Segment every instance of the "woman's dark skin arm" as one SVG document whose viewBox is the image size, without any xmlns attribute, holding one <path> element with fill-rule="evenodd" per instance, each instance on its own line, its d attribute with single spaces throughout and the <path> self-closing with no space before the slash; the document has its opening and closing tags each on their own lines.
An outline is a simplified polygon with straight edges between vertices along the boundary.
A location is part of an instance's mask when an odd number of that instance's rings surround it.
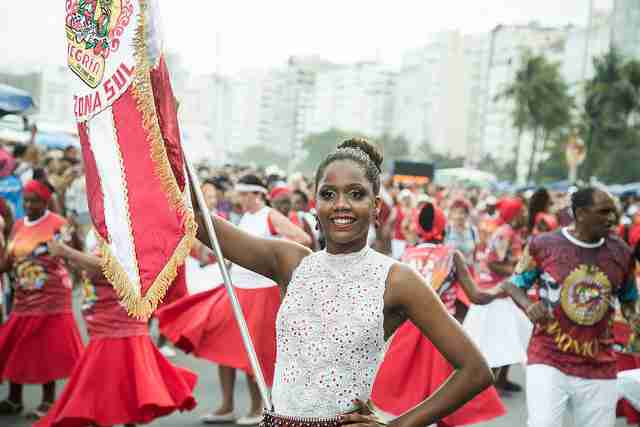
<svg viewBox="0 0 640 427">
<path fill-rule="evenodd" d="M 11 270 L 13 263 L 13 261 L 9 255 L 7 251 L 7 247 L 8 241 L 5 241 L 4 246 L 3 244 L 0 248 L 0 273 L 7 273 Z"/>
<path fill-rule="evenodd" d="M 454 318 L 447 313 L 445 308 L 433 290 L 417 272 L 408 266 L 396 263 L 389 274 L 387 290 L 384 297 L 386 326 L 389 313 L 404 313 L 436 347 L 456 370 L 436 393 L 414 408 L 393 421 L 389 425 L 405 427 L 420 427 L 434 423 L 451 413 L 492 384 L 493 376 L 484 358 Z M 357 413 L 344 416 L 346 423 L 354 423 L 358 427 L 370 426 L 376 422 L 372 416 Z M 387 331 L 387 335 L 394 331 Z"/>
<path fill-rule="evenodd" d="M 273 225 L 279 235 L 298 243 L 307 247 L 311 247 L 312 241 L 310 237 L 305 232 L 305 231 L 295 225 L 285 216 L 274 208 L 269 214 Z"/>
<path fill-rule="evenodd" d="M 12 231 L 7 238 L 3 239 L 2 245 L 0 245 L 0 274 L 10 272 L 13 267 L 13 260 L 9 253 L 8 249 L 9 243 L 12 237 Z"/>
<path fill-rule="evenodd" d="M 491 271 L 501 276 L 507 277 L 512 275 L 515 269 L 516 263 L 506 261 L 502 262 L 494 261 L 488 263 L 488 266 Z"/>
<path fill-rule="evenodd" d="M 553 317 L 549 310 L 542 301 L 534 302 L 530 300 L 525 290 L 519 288 L 509 281 L 505 281 L 498 286 L 503 289 L 513 300 L 514 302 L 524 310 L 532 322 L 542 322 Z"/>
<path fill-rule="evenodd" d="M 2 233 L 5 240 L 9 238 L 10 233 L 13 227 L 15 220 L 13 213 L 8 204 L 3 198 L 0 198 L 0 216 L 1 214 L 4 221 L 4 227 L 0 231 Z"/>
<path fill-rule="evenodd" d="M 485 290 L 478 287 L 478 286 L 472 277 L 470 272 L 462 255 L 459 251 L 455 251 L 453 256 L 458 280 L 462 287 L 465 293 L 469 298 L 473 304 L 480 305 L 484 305 L 488 304 L 499 297 L 507 294 L 499 287 L 495 287 L 490 290 Z"/>
<path fill-rule="evenodd" d="M 51 240 L 47 244 L 51 256 L 60 257 L 70 262 L 80 268 L 94 274 L 101 273 L 102 269 L 100 257 L 79 251 L 72 247 L 62 242 Z"/>
</svg>

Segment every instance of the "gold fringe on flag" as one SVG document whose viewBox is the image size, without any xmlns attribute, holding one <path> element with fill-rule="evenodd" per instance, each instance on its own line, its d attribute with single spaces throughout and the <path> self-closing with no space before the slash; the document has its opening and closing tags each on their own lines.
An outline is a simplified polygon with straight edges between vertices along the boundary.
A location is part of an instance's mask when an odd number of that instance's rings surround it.
<svg viewBox="0 0 640 427">
<path fill-rule="evenodd" d="M 150 144 L 150 154 L 155 166 L 155 173 L 161 184 L 170 204 L 184 219 L 185 234 L 176 247 L 171 257 L 156 278 L 143 297 L 141 291 L 133 284 L 120 264 L 111 252 L 107 243 L 103 241 L 101 245 L 103 273 L 112 285 L 131 316 L 142 319 L 148 319 L 162 301 L 168 289 L 177 275 L 177 271 L 188 255 L 195 240 L 197 228 L 193 210 L 185 203 L 185 195 L 180 190 L 169 161 L 157 116 L 150 75 L 153 65 L 149 58 L 146 39 L 147 29 L 148 3 L 144 0 L 139 0 L 140 8 L 136 33 L 134 38 L 135 76 L 133 83 L 133 95 L 136 100 L 137 106 L 143 117 L 143 125 L 148 134 L 148 140 Z"/>
</svg>

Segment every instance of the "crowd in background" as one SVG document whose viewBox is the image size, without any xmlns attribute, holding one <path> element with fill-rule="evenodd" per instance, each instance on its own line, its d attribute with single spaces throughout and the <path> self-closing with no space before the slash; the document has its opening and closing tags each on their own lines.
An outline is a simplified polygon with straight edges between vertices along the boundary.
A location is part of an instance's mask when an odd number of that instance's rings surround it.
<svg viewBox="0 0 640 427">
<path fill-rule="evenodd" d="M 425 242 L 424 208 L 427 204 L 442 215 L 430 218 L 430 227 L 438 232 L 427 240 L 437 241 L 461 253 L 471 275 L 481 284 L 491 282 L 489 265 L 495 261 L 494 257 L 504 249 L 503 259 L 513 269 L 528 239 L 536 235 L 570 225 L 574 220 L 571 207 L 571 195 L 578 188 L 571 188 L 565 191 L 550 191 L 544 188 L 531 189 L 513 194 L 502 194 L 490 188 L 453 186 L 446 187 L 433 183 L 401 182 L 386 174 L 382 180 L 379 215 L 369 231 L 369 244 L 378 251 L 400 260 L 408 249 Z M 82 248 L 91 228 L 82 158 L 79 148 L 71 146 L 61 150 L 55 149 L 45 150 L 33 143 L 0 147 L 0 236 L 2 247 L 10 237 L 16 221 L 24 216 L 24 189 L 33 181 L 39 181 L 51 191 L 47 209 L 66 219 L 77 236 Z M 212 213 L 238 226 L 246 212 L 246 193 L 251 192 L 287 220 L 287 227 L 294 226 L 304 232 L 305 238 L 291 238 L 317 251 L 325 247 L 324 237 L 315 214 L 315 177 L 294 173 L 287 174 L 275 166 L 264 168 L 235 165 L 225 165 L 220 167 L 199 166 L 197 170 L 207 208 Z M 636 193 L 627 193 L 616 199 L 618 215 L 617 225 L 610 230 L 635 250 L 636 260 L 640 251 L 640 199 Z M 3 312 L 5 317 L 11 310 L 15 284 L 10 271 L 3 279 Z M 522 387 L 507 380 L 507 369 L 496 370 L 497 379 L 496 388 L 503 393 L 518 392 Z M 191 253 L 200 263 L 201 267 L 216 262 L 209 250 L 200 244 Z M 509 237 L 512 247 L 500 249 L 496 242 L 505 229 L 504 225 L 516 235 Z M 159 345 L 167 357 L 174 354 L 161 335 Z M 455 317 L 462 321 L 468 308 L 460 306 Z M 85 280 L 81 273 L 75 272 L 71 277 L 76 283 Z M 286 237 L 296 234 L 272 232 L 274 236 Z"/>
<path fill-rule="evenodd" d="M 393 176 L 386 175 L 381 191 L 382 205 L 380 226 L 371 230 L 370 242 L 378 250 L 399 259 L 405 247 L 416 244 L 415 216 L 424 202 L 433 201 L 447 213 L 449 221 L 446 240 L 462 250 L 471 265 L 481 258 L 487 240 L 500 223 L 496 207 L 502 195 L 488 188 L 443 187 L 435 183 L 417 184 L 394 181 Z M 83 239 L 91 226 L 81 153 L 78 147 L 70 146 L 64 149 L 44 149 L 32 143 L 10 145 L 0 148 L 0 220 L 4 239 L 8 238 L 13 222 L 24 215 L 22 203 L 22 186 L 32 178 L 47 180 L 55 193 L 50 202 L 50 210 L 67 218 Z M 239 178 L 251 172 L 262 180 L 269 192 L 264 195 L 266 203 L 281 212 L 308 233 L 312 241 L 312 248 L 316 250 L 323 248 L 321 231 L 317 229 L 314 214 L 314 178 L 297 172 L 288 175 L 276 166 L 264 168 L 236 165 L 226 165 L 219 167 L 199 166 L 198 171 L 208 208 L 237 225 L 243 214 L 240 193 L 233 190 Z M 567 191 L 548 191 L 542 188 L 536 191 L 530 189 L 515 195 L 528 204 L 527 234 L 542 232 L 570 223 L 569 200 L 572 188 Z M 620 233 L 630 243 L 640 231 L 640 195 L 631 192 L 620 196 Z"/>
</svg>

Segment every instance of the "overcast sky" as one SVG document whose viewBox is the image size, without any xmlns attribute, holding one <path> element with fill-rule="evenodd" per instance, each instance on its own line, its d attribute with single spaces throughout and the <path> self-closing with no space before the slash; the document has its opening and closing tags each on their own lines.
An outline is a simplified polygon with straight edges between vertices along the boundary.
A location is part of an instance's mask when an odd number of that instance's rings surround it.
<svg viewBox="0 0 640 427">
<path fill-rule="evenodd" d="M 180 52 L 189 66 L 196 72 L 214 71 L 219 57 L 221 71 L 229 73 L 245 68 L 261 68 L 282 65 L 290 55 L 318 55 L 335 62 L 351 62 L 378 58 L 392 65 L 399 64 L 403 50 L 424 44 L 430 33 L 456 28 L 466 33 L 486 32 L 498 24 L 525 24 L 533 20 L 549 26 L 569 24 L 586 25 L 589 0 L 400 0 L 391 1 L 361 0 L 326 0 L 322 1 L 294 0 L 160 0 L 167 47 Z M 13 64 L 27 62 L 65 65 L 64 14 L 64 0 L 40 0 L 33 2 L 22 0 L 0 0 L 0 58 Z M 610 8 L 613 0 L 594 0 L 596 8 Z M 220 56 L 216 55 L 216 35 L 220 38 Z"/>
</svg>

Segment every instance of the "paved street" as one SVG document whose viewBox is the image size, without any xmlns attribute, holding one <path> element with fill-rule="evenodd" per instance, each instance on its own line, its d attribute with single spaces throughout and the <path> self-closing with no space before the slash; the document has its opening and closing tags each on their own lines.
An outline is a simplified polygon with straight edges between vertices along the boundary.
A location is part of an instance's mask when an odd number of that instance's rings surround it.
<svg viewBox="0 0 640 427">
<path fill-rule="evenodd" d="M 200 426 L 199 417 L 208 411 L 212 410 L 218 401 L 220 395 L 216 367 L 209 363 L 178 352 L 178 356 L 173 359 L 174 363 L 191 369 L 200 375 L 197 387 L 195 391 L 198 405 L 194 411 L 180 414 L 174 414 L 151 423 L 152 426 Z M 526 427 L 526 411 L 523 392 L 503 399 L 508 407 L 508 415 L 488 423 L 476 424 L 480 427 Z M 243 416 L 248 410 L 248 402 L 245 378 L 240 377 L 236 387 L 237 413 Z M 25 407 L 27 411 L 37 406 L 40 398 L 40 386 L 26 386 L 25 391 Z M 33 424 L 22 416 L 14 417 L 0 418 L 0 427 L 25 427 Z M 524 378 L 522 369 L 513 369 L 513 378 L 519 383 L 523 384 Z M 7 394 L 9 388 L 3 383 L 0 387 L 0 398 L 4 398 Z M 622 427 L 628 425 L 622 420 L 618 420 L 616 427 Z M 574 426 L 568 419 L 564 427 Z M 79 321 L 84 334 L 84 322 Z M 62 391 L 62 386 L 58 386 L 58 394 Z"/>
</svg>

